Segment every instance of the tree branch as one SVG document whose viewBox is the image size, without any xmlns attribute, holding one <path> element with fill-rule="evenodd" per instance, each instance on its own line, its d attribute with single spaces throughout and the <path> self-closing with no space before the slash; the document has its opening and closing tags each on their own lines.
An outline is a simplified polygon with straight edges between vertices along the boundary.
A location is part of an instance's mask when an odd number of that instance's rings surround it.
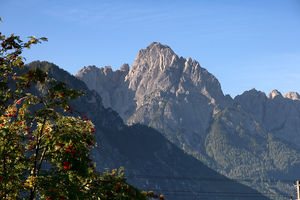
<svg viewBox="0 0 300 200">
<path fill-rule="evenodd" d="M 37 163 L 38 155 L 40 148 L 41 137 L 43 133 L 43 131 L 46 121 L 46 117 L 44 117 L 43 122 L 40 133 L 37 136 L 37 141 L 34 158 L 34 166 L 31 172 L 32 175 L 35 176 L 37 175 Z M 34 185 L 30 192 L 30 198 L 28 199 L 32 200 L 34 199 L 36 187 Z"/>
</svg>

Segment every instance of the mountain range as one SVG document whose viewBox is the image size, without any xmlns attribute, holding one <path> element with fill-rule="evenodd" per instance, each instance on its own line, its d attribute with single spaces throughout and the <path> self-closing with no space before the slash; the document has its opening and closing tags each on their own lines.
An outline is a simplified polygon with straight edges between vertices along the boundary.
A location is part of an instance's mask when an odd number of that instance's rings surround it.
<svg viewBox="0 0 300 200">
<path fill-rule="evenodd" d="M 86 115 L 95 125 L 96 131 L 95 135 L 98 146 L 93 149 L 91 157 L 97 164 L 97 170 L 103 171 L 107 168 L 111 169 L 118 168 L 122 166 L 125 168 L 125 175 L 128 179 L 129 183 L 139 188 L 147 191 L 152 190 L 155 192 L 164 194 L 166 200 L 197 199 L 204 199 L 213 200 L 222 199 L 229 200 L 234 199 L 236 200 L 246 198 L 263 200 L 267 200 L 270 193 L 261 193 L 235 180 L 232 180 L 210 168 L 200 161 L 189 155 L 166 139 L 161 133 L 150 127 L 140 124 L 128 125 L 124 124 L 122 119 L 119 114 L 110 108 L 103 107 L 102 99 L 97 92 L 88 89 L 85 83 L 52 63 L 36 61 L 25 66 L 28 68 L 39 68 L 48 72 L 49 76 L 64 82 L 71 88 L 83 91 L 85 94 L 79 98 L 71 102 L 72 109 L 78 113 Z"/>
<path fill-rule="evenodd" d="M 144 139 L 148 137 L 159 137 L 163 148 L 157 156 L 165 156 L 170 159 L 169 145 L 191 159 L 196 163 L 201 163 L 201 167 L 207 167 L 227 177 L 256 190 L 272 199 L 282 199 L 294 195 L 293 181 L 300 177 L 300 149 L 299 145 L 300 123 L 300 95 L 292 91 L 284 95 L 274 89 L 268 96 L 264 93 L 253 89 L 233 98 L 223 94 L 219 81 L 196 61 L 189 58 L 187 59 L 177 56 L 169 46 L 154 42 L 146 48 L 140 50 L 132 66 L 125 64 L 115 71 L 111 67 L 99 68 L 92 66 L 83 67 L 75 76 L 85 83 L 89 90 L 103 100 L 98 102 L 90 101 L 106 109 L 117 112 L 118 119 L 121 129 L 117 132 L 139 127 L 139 131 L 132 131 L 140 134 L 133 137 L 130 141 L 140 137 Z M 197 168 L 201 171 L 195 164 L 182 167 L 183 171 L 168 175 L 173 176 L 184 176 L 190 169 Z M 123 152 L 131 144 L 125 137 L 117 146 L 125 145 Z M 168 165 L 171 171 L 177 166 L 178 162 Z M 197 177 L 193 172 L 188 177 Z M 153 160 L 164 161 L 153 156 Z M 91 112 L 98 119 L 97 112 Z M 141 151 L 148 145 L 141 145 Z M 144 135 L 144 129 L 149 131 Z M 104 114 L 100 117 L 107 118 Z M 106 163 L 114 162 L 114 159 Z"/>
</svg>

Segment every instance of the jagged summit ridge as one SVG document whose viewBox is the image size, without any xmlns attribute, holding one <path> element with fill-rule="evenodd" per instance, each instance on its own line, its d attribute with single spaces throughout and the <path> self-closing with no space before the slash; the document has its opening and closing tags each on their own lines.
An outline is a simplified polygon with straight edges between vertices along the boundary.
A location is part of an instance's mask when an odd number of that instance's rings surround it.
<svg viewBox="0 0 300 200">
<path fill-rule="evenodd" d="M 286 98 L 293 100 L 300 100 L 300 95 L 296 92 L 288 92 L 283 96 Z"/>
<path fill-rule="evenodd" d="M 159 49 L 170 49 L 172 52 L 172 50 L 168 45 L 164 45 L 159 42 L 153 42 L 147 47 L 146 48 L 146 49 L 150 49 L 149 50 L 154 48 Z"/>
<path fill-rule="evenodd" d="M 151 70 L 149 69 L 154 67 L 153 66 L 157 67 L 161 70 L 162 70 L 166 67 L 171 66 L 178 58 L 178 57 L 170 47 L 166 45 L 162 45 L 162 44 L 157 42 L 153 42 L 147 47 L 146 48 L 139 51 L 134 63 L 130 71 L 130 75 L 136 73 L 136 71 L 144 72 L 147 70 Z M 140 70 L 139 67 L 143 67 Z"/>
<path fill-rule="evenodd" d="M 239 95 L 236 96 L 235 99 L 239 99 L 242 95 L 243 96 L 247 98 L 251 96 L 252 97 L 256 97 L 269 98 L 267 99 L 272 100 L 276 98 L 277 97 L 282 97 L 286 99 L 295 100 L 300 100 L 300 95 L 296 92 L 287 92 L 286 94 L 282 95 L 283 94 L 279 91 L 275 89 L 271 91 L 267 96 L 266 93 L 258 90 L 254 88 L 251 88 L 253 89 L 243 92 L 243 94 Z"/>
<path fill-rule="evenodd" d="M 273 90 L 269 93 L 268 98 L 273 99 L 277 97 L 283 97 L 282 94 L 277 90 L 275 89 Z"/>
<path fill-rule="evenodd" d="M 85 66 L 77 72 L 75 76 L 78 77 L 82 77 L 84 73 L 88 73 L 92 71 L 93 72 L 97 73 L 102 72 L 106 74 L 108 74 L 114 72 L 123 71 L 121 72 L 126 72 L 128 73 L 130 68 L 128 64 L 126 63 L 124 63 L 120 68 L 119 70 L 113 70 L 111 66 L 97 67 L 94 65 Z"/>
<path fill-rule="evenodd" d="M 130 68 L 128 64 L 126 63 L 124 64 L 120 67 L 120 71 L 124 71 L 128 73 Z"/>
<path fill-rule="evenodd" d="M 122 99 L 125 101 L 127 99 L 127 90 L 124 81 L 125 77 L 129 71 L 129 65 L 125 63 L 120 68 L 120 70 L 112 70 L 111 66 L 106 66 L 103 68 L 99 68 L 95 66 L 89 66 L 85 67 L 77 72 L 75 76 L 80 79 L 84 81 L 90 90 L 95 90 L 102 97 L 103 101 L 103 105 L 106 107 L 116 108 L 122 110 L 121 106 L 119 107 L 117 106 L 121 103 L 127 103 L 131 105 L 132 103 L 127 102 L 123 102 Z"/>
</svg>

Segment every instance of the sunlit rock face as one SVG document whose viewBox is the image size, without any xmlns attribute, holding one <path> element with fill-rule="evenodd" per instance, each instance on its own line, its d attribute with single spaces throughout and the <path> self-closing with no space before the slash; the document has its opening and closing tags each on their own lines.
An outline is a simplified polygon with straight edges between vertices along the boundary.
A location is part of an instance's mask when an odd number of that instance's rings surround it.
<svg viewBox="0 0 300 200">
<path fill-rule="evenodd" d="M 286 98 L 293 100 L 300 100 L 300 95 L 296 92 L 288 92 L 283 96 Z"/>
<path fill-rule="evenodd" d="M 90 90 L 95 90 L 102 97 L 103 101 L 103 105 L 106 107 L 110 107 L 119 112 L 120 116 L 124 119 L 128 118 L 134 111 L 136 106 L 133 100 L 134 95 L 128 88 L 128 83 L 124 81 L 126 76 L 129 71 L 129 64 L 125 64 L 120 67 L 120 70 L 113 71 L 109 65 L 104 68 L 98 68 L 94 66 L 88 66 L 84 68 L 77 72 L 76 77 L 84 81 Z"/>
</svg>

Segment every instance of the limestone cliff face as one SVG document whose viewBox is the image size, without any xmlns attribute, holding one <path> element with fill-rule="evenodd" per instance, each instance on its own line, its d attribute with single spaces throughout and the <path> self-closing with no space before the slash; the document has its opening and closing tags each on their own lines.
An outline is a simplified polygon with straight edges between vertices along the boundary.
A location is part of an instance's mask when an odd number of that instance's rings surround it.
<svg viewBox="0 0 300 200">
<path fill-rule="evenodd" d="M 84 68 L 77 72 L 76 77 L 84 81 L 90 90 L 95 90 L 102 97 L 103 101 L 103 105 L 106 107 L 110 107 L 119 112 L 120 116 L 124 119 L 128 118 L 134 111 L 136 106 L 133 100 L 134 94 L 128 90 L 128 83 L 124 81 L 126 76 L 129 71 L 129 64 L 125 64 L 121 66 L 120 70 L 113 71 L 109 65 L 104 68 L 98 68 L 95 66 L 88 66 Z"/>
<path fill-rule="evenodd" d="M 237 96 L 234 100 L 237 103 L 241 105 L 243 109 L 252 115 L 254 119 L 260 123 L 266 128 L 268 132 L 273 132 L 276 136 L 286 140 L 291 143 L 300 147 L 300 107 L 299 94 L 295 92 L 289 92 L 283 96 L 279 91 L 275 90 L 271 91 L 267 97 L 263 92 L 256 91 L 254 88 L 253 90 L 244 92 L 242 95 Z"/>
</svg>

